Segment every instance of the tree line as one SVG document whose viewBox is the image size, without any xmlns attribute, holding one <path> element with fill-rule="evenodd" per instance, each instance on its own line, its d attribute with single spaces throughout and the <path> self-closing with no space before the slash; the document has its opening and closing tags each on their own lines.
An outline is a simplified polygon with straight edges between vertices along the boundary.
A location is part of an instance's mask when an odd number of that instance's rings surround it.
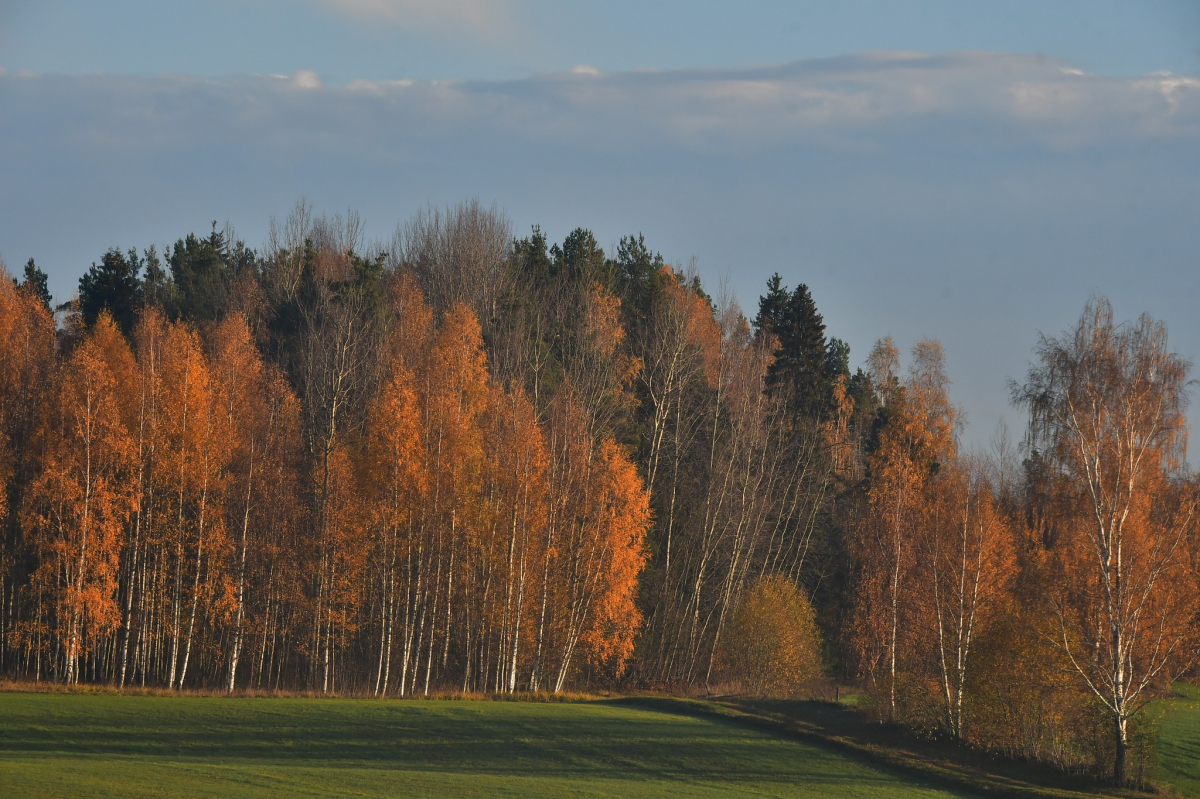
<svg viewBox="0 0 1200 799">
<path fill-rule="evenodd" d="M 1134 780 L 1150 741 L 1140 711 L 1194 667 L 1200 592 L 1195 480 L 1185 462 L 1188 363 L 1168 349 L 1165 326 L 1147 317 L 1117 325 L 1107 300 L 1094 297 L 1073 329 L 1038 341 L 1030 373 L 1010 390 L 1030 421 L 1018 446 L 1002 435 L 991 453 L 964 452 L 941 345 L 929 339 L 914 346 L 907 368 L 887 337 L 852 371 L 848 345 L 828 335 L 809 288 L 771 277 L 752 319 L 726 294 L 709 295 L 693 268 L 672 268 L 638 236 L 624 237 L 611 255 L 582 227 L 552 246 L 538 227 L 519 239 L 502 213 L 474 202 L 419 212 L 384 243 L 365 243 L 357 216 L 317 217 L 302 203 L 253 251 L 228 230 L 184 237 L 163 252 L 111 249 L 81 277 L 77 295 L 56 307 L 32 258 L 20 279 L 0 279 L 0 520 L 0 669 L 12 678 L 177 689 L 298 690 L 397 696 L 438 691 L 516 692 L 601 687 L 820 696 L 834 681 L 860 685 L 876 715 L 1005 753 Z"/>
</svg>

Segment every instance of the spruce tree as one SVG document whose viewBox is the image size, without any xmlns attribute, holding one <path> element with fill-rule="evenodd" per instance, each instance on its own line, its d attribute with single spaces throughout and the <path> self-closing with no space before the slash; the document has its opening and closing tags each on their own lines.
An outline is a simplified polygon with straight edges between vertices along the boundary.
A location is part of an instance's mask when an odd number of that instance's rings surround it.
<svg viewBox="0 0 1200 799">
<path fill-rule="evenodd" d="M 20 285 L 23 289 L 39 299 L 47 308 L 51 308 L 52 298 L 48 288 L 48 275 L 36 265 L 34 259 L 30 258 L 24 268 L 24 282 Z"/>
<path fill-rule="evenodd" d="M 796 414 L 817 417 L 822 417 L 828 404 L 833 370 L 848 359 L 848 351 L 841 352 L 841 341 L 832 352 L 826 340 L 824 323 L 807 286 L 801 283 L 790 294 L 777 272 L 768 281 L 766 295 L 761 297 L 755 323 L 759 335 L 770 334 L 776 338 L 775 358 L 768 372 L 767 386 L 774 391 L 787 391 Z"/>
<path fill-rule="evenodd" d="M 114 320 L 127 336 L 131 333 L 142 305 L 142 287 L 139 278 L 140 262 L 136 256 L 136 250 L 131 250 L 129 259 L 118 248 L 112 248 L 103 256 L 99 265 L 95 263 L 79 280 L 79 310 L 85 324 L 89 327 L 94 324 L 103 309 L 108 309 Z"/>
<path fill-rule="evenodd" d="M 228 307 L 232 285 L 232 274 L 225 261 L 227 249 L 223 236 L 216 230 L 214 221 L 212 234 L 207 239 L 200 239 L 192 234 L 178 241 L 169 252 L 168 261 L 175 289 L 178 314 L 189 321 L 204 322 L 216 320 L 223 316 Z"/>
<path fill-rule="evenodd" d="M 777 271 L 767 280 L 767 293 L 759 299 L 759 309 L 754 321 L 754 325 L 757 335 L 778 335 L 783 326 L 785 310 L 789 299 L 787 290 L 783 283 L 780 275 Z"/>
</svg>

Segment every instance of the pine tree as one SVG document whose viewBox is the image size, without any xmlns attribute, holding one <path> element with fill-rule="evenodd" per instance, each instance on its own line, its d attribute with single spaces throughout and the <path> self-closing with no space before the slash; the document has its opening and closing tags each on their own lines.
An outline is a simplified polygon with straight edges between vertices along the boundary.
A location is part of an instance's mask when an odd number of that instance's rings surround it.
<svg viewBox="0 0 1200 799">
<path fill-rule="evenodd" d="M 168 272 L 163 267 L 155 246 L 153 245 L 143 252 L 143 260 L 145 273 L 143 280 L 143 298 L 147 306 L 155 307 L 161 309 L 175 309 L 175 287 Z"/>
<path fill-rule="evenodd" d="M 624 237 L 619 242 L 615 266 L 626 318 L 626 328 L 632 332 L 640 333 L 644 325 L 652 314 L 653 305 L 664 289 L 663 268 L 665 264 L 661 253 L 653 253 L 646 247 L 643 234 Z"/>
<path fill-rule="evenodd" d="M 168 254 L 168 261 L 177 296 L 177 309 L 181 317 L 195 322 L 206 322 L 220 319 L 228 307 L 232 280 L 231 273 L 225 263 L 227 248 L 223 236 L 216 231 L 214 222 L 212 234 L 206 239 L 199 239 L 193 233 L 177 242 Z"/>
</svg>

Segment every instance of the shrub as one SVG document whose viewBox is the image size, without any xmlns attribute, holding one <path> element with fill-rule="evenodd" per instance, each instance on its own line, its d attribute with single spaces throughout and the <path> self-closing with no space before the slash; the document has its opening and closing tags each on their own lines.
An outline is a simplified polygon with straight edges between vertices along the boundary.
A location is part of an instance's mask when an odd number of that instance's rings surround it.
<svg viewBox="0 0 1200 799">
<path fill-rule="evenodd" d="M 821 643 L 813 609 L 808 599 L 791 580 L 779 575 L 763 576 L 755 581 L 733 613 L 717 653 L 718 672 L 723 681 L 737 685 L 743 693 L 764 697 L 789 698 L 808 694 L 823 677 L 820 655 Z"/>
</svg>

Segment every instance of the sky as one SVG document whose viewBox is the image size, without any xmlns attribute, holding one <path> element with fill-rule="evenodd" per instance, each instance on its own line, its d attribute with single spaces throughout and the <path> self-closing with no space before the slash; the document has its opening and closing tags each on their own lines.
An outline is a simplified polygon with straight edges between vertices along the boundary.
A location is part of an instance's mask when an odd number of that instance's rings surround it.
<svg viewBox="0 0 1200 799">
<path fill-rule="evenodd" d="M 1200 4 L 1190 0 L 973 0 L 843 0 L 839 2 L 656 2 L 554 3 L 535 0 L 252 0 L 179 3 L 0 0 L 0 256 L 13 273 L 34 256 L 61 300 L 108 247 L 159 246 L 228 221 L 252 247 L 264 244 L 271 218 L 283 219 L 302 197 L 319 212 L 359 211 L 370 237 L 382 239 L 420 208 L 475 198 L 504 210 L 519 236 L 537 223 L 556 241 L 578 225 L 592 229 L 605 248 L 638 231 L 673 264 L 694 262 L 709 287 L 725 281 L 751 314 L 769 274 L 808 284 L 831 333 L 848 341 L 857 366 L 877 338 L 890 334 L 904 351 L 925 336 L 943 341 L 954 399 L 967 413 L 966 443 L 985 446 L 1002 418 L 1019 437 L 1023 416 L 1008 404 L 1008 381 L 1024 376 L 1040 333 L 1056 335 L 1076 320 L 1090 295 L 1107 294 L 1122 320 L 1147 312 L 1170 326 L 1172 347 L 1194 362 L 1200 359 Z"/>
</svg>

